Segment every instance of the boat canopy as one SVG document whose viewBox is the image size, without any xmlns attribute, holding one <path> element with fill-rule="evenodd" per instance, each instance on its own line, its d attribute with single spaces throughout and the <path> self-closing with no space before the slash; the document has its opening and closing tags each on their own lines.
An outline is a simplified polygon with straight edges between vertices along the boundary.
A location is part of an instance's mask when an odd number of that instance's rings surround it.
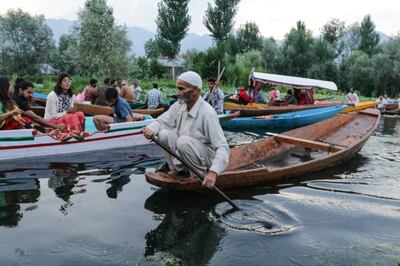
<svg viewBox="0 0 400 266">
<path fill-rule="evenodd" d="M 252 79 L 257 82 L 268 84 L 277 85 L 289 86 L 295 88 L 310 89 L 314 88 L 318 88 L 332 90 L 336 91 L 337 87 L 335 83 L 330 81 L 326 81 L 313 79 L 289 76 L 273 74 L 257 72 L 252 72 Z"/>
</svg>

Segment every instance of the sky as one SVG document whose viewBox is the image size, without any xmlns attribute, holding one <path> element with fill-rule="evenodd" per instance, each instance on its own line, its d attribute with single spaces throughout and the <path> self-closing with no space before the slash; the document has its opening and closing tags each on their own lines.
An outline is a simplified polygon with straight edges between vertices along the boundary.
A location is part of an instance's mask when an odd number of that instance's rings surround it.
<svg viewBox="0 0 400 266">
<path fill-rule="evenodd" d="M 283 39 L 285 34 L 289 32 L 291 28 L 295 26 L 298 20 L 303 20 L 314 35 L 318 35 L 322 26 L 331 18 L 337 18 L 349 25 L 361 21 L 365 15 L 370 14 L 376 26 L 376 30 L 383 32 L 390 36 L 400 34 L 400 0 L 366 0 L 362 1 L 346 0 L 334 0 L 329 1 L 319 0 L 305 0 L 301 1 L 291 0 L 241 0 L 235 20 L 235 29 L 248 21 L 254 22 L 259 26 L 261 34 L 266 37 L 272 36 L 277 39 Z M 4 14 L 9 9 L 19 8 L 33 15 L 43 14 L 46 18 L 74 20 L 77 18 L 77 12 L 83 7 L 85 0 L 0 0 L 0 14 Z M 141 27 L 156 32 L 155 19 L 157 15 L 157 3 L 161 0 L 108 0 L 108 5 L 113 7 L 115 17 L 118 24 Z M 189 7 L 189 13 L 193 19 L 188 32 L 200 34 L 207 34 L 208 32 L 202 22 L 207 3 L 214 0 L 191 0 Z"/>
</svg>

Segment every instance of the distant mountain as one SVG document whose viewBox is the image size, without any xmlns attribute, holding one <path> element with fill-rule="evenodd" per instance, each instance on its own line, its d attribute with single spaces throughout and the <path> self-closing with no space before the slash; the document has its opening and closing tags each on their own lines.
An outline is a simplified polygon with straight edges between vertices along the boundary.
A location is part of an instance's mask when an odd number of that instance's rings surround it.
<svg viewBox="0 0 400 266">
<path fill-rule="evenodd" d="M 132 52 L 136 55 L 141 56 L 145 55 L 144 45 L 146 41 L 155 36 L 155 33 L 140 27 L 127 27 L 127 34 L 128 38 L 132 41 Z M 189 33 L 183 40 L 181 43 L 181 52 L 185 52 L 190 49 L 196 49 L 200 51 L 204 51 L 212 45 L 212 40 L 210 36 L 206 35 L 200 35 L 192 33 Z M 62 34 L 68 33 L 74 22 L 72 21 L 61 19 L 47 19 L 46 22 L 52 30 L 54 39 L 57 43 Z"/>
<path fill-rule="evenodd" d="M 377 31 L 378 34 L 380 38 L 380 43 L 385 43 L 392 39 L 391 37 L 384 33 L 379 31 Z"/>
</svg>

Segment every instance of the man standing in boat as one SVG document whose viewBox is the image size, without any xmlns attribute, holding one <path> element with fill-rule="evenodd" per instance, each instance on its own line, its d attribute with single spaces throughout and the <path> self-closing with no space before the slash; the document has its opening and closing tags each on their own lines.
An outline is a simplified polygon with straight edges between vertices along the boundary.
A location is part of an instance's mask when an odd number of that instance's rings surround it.
<svg viewBox="0 0 400 266">
<path fill-rule="evenodd" d="M 200 95 L 202 84 L 202 79 L 198 74 L 192 71 L 188 71 L 179 76 L 176 83 L 176 93 L 179 100 L 166 112 L 150 125 L 143 129 L 144 136 L 150 140 L 153 136 L 158 136 L 160 142 L 168 146 L 172 151 L 176 152 L 188 163 L 204 175 L 203 185 L 210 188 L 214 186 L 217 177 L 226 167 L 228 163 L 230 150 L 225 138 L 216 113 L 214 109 L 208 104 L 203 99 Z M 166 154 L 167 165 L 171 174 L 187 170 L 179 161 Z"/>
<path fill-rule="evenodd" d="M 204 100 L 210 104 L 213 107 L 217 114 L 223 114 L 223 109 L 224 95 L 222 91 L 218 86 L 216 79 L 212 78 L 208 79 L 208 86 L 209 90 L 204 96 Z"/>
</svg>

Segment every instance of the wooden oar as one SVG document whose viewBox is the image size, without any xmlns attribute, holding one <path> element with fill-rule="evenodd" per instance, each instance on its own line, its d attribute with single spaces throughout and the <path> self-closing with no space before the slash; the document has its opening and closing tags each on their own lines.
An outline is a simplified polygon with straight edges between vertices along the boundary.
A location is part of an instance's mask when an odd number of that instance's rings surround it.
<svg viewBox="0 0 400 266">
<path fill-rule="evenodd" d="M 176 153 L 171 150 L 167 146 L 162 143 L 156 138 L 153 135 L 152 140 L 164 150 L 171 155 L 177 159 L 192 172 L 198 177 L 201 182 L 203 181 L 203 176 L 191 165 L 184 161 L 185 160 Z M 217 192 L 221 196 L 236 210 L 240 210 L 240 208 L 225 194 L 219 189 L 215 186 L 213 186 L 213 190 Z"/>
</svg>

